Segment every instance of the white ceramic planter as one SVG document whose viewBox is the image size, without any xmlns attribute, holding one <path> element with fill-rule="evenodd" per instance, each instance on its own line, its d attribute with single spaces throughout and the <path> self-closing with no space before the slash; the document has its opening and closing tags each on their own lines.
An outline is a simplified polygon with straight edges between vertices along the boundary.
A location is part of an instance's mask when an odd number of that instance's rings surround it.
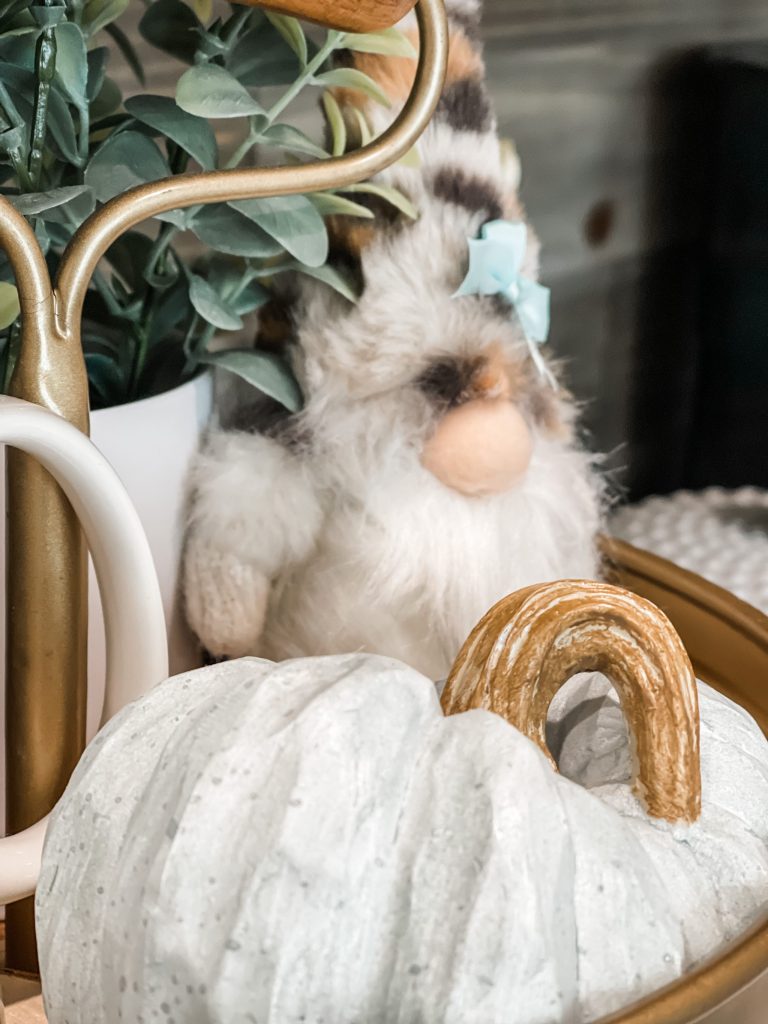
<svg viewBox="0 0 768 1024">
<path fill-rule="evenodd" d="M 136 508 L 149 541 L 159 578 L 169 638 L 170 673 L 175 673 L 199 664 L 197 648 L 185 626 L 177 592 L 177 578 L 183 523 L 184 483 L 189 462 L 209 417 L 212 403 L 212 380 L 210 374 L 204 374 L 182 386 L 155 397 L 93 413 L 91 419 L 91 438 L 116 471 Z M 105 666 L 104 626 L 94 572 L 91 566 L 89 596 L 89 682 L 88 737 L 96 731 L 102 703 Z M 4 587 L 0 585 L 0 715 L 4 705 L 4 666 L 5 600 Z M 4 730 L 0 729 L 0 822 L 4 817 Z M 0 516 L 4 517 L 5 484 L 3 464 L 0 479 Z M 0 579 L 4 579 L 5 543 L 0 544 Z"/>
</svg>

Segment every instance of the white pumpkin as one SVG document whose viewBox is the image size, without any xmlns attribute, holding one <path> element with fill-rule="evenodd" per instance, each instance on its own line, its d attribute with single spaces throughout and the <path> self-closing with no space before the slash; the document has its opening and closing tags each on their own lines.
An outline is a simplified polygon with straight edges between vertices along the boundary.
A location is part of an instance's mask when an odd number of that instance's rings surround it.
<svg viewBox="0 0 768 1024">
<path fill-rule="evenodd" d="M 432 682 L 399 662 L 362 654 L 279 663 L 243 659 L 169 680 L 116 716 L 88 748 L 50 824 L 37 898 L 39 948 L 50 1024 L 219 1024 L 393 1024 L 555 1024 L 588 1021 L 670 981 L 750 921 L 768 894 L 768 746 L 746 713 L 704 690 L 702 697 L 703 814 L 695 824 L 650 818 L 632 792 L 639 787 L 652 811 L 680 819 L 698 815 L 699 756 L 695 683 L 685 656 L 665 619 L 646 602 L 597 584 L 564 584 L 516 594 L 494 610 L 465 645 L 442 699 L 447 707 L 502 706 L 520 730 L 482 707 L 445 717 Z M 547 706 L 563 674 L 595 666 L 610 673 L 623 697 L 640 761 L 634 782 L 627 776 L 627 736 L 604 701 L 579 702 L 583 719 L 573 725 L 573 694 L 560 699 L 555 727 L 569 773 L 592 789 L 556 773 L 541 747 Z"/>
</svg>

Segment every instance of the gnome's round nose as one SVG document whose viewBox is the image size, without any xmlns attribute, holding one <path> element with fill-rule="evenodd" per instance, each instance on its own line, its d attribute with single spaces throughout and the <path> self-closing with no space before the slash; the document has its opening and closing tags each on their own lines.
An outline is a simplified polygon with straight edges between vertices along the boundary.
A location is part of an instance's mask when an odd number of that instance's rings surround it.
<svg viewBox="0 0 768 1024">
<path fill-rule="evenodd" d="M 530 463 L 533 445 L 530 429 L 520 410 L 511 399 L 508 375 L 498 358 L 491 358 L 473 383 L 470 397 L 447 411 L 438 422 L 422 451 L 421 460 L 424 467 L 446 486 L 468 496 L 486 496 L 507 491 L 520 482 Z"/>
</svg>

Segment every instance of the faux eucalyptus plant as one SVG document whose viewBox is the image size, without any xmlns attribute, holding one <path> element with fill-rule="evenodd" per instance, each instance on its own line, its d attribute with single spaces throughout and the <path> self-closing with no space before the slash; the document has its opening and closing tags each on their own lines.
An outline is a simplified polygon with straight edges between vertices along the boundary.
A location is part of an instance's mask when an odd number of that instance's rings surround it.
<svg viewBox="0 0 768 1024">
<path fill-rule="evenodd" d="M 396 31 L 357 36 L 331 31 L 318 40 L 308 37 L 295 19 L 249 7 L 222 4 L 223 16 L 215 17 L 211 0 L 156 0 L 147 4 L 139 28 L 145 41 L 189 65 L 178 80 L 175 97 L 139 93 L 125 100 L 108 71 L 115 56 L 128 63 L 142 88 L 145 78 L 135 48 L 118 23 L 130 0 L 0 0 L 0 190 L 31 222 L 53 272 L 71 236 L 96 207 L 137 184 L 192 170 L 239 167 L 244 161 L 273 163 L 325 158 L 331 154 L 286 120 L 286 108 L 306 87 L 362 88 L 382 104 L 388 101 L 374 81 L 354 69 L 332 66 L 335 51 L 354 49 L 414 56 L 410 43 Z M 345 194 L 327 193 L 220 203 L 163 214 L 153 229 L 128 231 L 109 250 L 88 291 L 82 337 L 95 409 L 162 392 L 190 378 L 202 363 L 218 364 L 236 373 L 291 408 L 298 408 L 301 396 L 286 366 L 273 354 L 237 347 L 208 349 L 214 332 L 241 331 L 245 317 L 267 301 L 271 281 L 288 270 L 313 275 L 354 301 L 353 285 L 327 263 L 328 241 L 324 217 L 332 212 L 370 218 L 372 210 Z M 18 302 L 10 265 L 0 254 L 0 384 L 6 388 L 19 344 Z M 210 119 L 235 119 L 243 122 L 242 140 L 230 156 L 222 156 Z M 330 153 L 340 154 L 346 146 L 346 129 L 330 91 L 322 97 L 330 127 Z M 343 191 L 376 194 L 413 216 L 414 212 L 400 192 L 364 182 Z M 185 231 L 198 239 L 194 258 L 183 257 L 178 244 Z"/>
</svg>

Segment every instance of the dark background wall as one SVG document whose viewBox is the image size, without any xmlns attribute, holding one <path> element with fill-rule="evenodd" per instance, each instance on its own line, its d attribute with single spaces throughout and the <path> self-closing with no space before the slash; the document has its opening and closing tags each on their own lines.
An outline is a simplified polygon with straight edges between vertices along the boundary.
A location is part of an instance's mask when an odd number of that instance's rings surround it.
<svg viewBox="0 0 768 1024">
<path fill-rule="evenodd" d="M 768 39 L 768 2 L 753 0 L 486 0 L 485 33 L 489 74 L 503 132 L 515 138 L 523 163 L 523 193 L 544 245 L 544 275 L 553 289 L 553 346 L 570 361 L 570 378 L 577 395 L 587 401 L 585 421 L 596 447 L 609 453 L 625 484 L 636 494 L 715 482 L 768 484 L 751 464 L 725 478 L 725 456 L 709 468 L 695 469 L 697 442 L 711 444 L 717 439 L 710 419 L 701 408 L 701 336 L 709 317 L 702 303 L 702 258 L 711 240 L 713 208 L 718 205 L 718 184 L 730 191 L 721 125 L 713 123 L 722 108 L 713 82 L 711 46 Z M 742 412 L 763 421 L 750 423 L 755 442 L 763 445 L 760 462 L 766 463 L 764 404 Z M 751 108 L 752 123 L 731 126 L 737 139 L 753 133 L 761 110 L 759 98 Z M 762 144 L 763 188 L 768 190 L 768 147 Z M 761 288 L 768 293 L 764 263 Z M 761 107 L 768 120 L 768 95 Z M 716 388 L 707 400 L 719 401 Z"/>
<path fill-rule="evenodd" d="M 568 361 L 571 386 L 585 404 L 584 423 L 592 446 L 608 454 L 617 479 L 633 495 L 717 481 L 728 483 L 761 482 L 753 468 L 736 466 L 727 481 L 721 462 L 695 472 L 697 438 L 710 445 L 721 433 L 702 412 L 702 322 L 712 318 L 702 307 L 703 262 L 720 185 L 713 178 L 718 147 L 709 48 L 768 38 L 768 0 L 486 0 L 484 27 L 488 73 L 503 134 L 514 139 L 523 163 L 523 197 L 543 243 L 543 276 L 553 290 L 553 348 Z M 147 55 L 151 87 L 171 90 L 179 69 L 164 57 Z M 293 110 L 297 122 L 308 128 L 318 123 L 315 105 Z"/>
</svg>

